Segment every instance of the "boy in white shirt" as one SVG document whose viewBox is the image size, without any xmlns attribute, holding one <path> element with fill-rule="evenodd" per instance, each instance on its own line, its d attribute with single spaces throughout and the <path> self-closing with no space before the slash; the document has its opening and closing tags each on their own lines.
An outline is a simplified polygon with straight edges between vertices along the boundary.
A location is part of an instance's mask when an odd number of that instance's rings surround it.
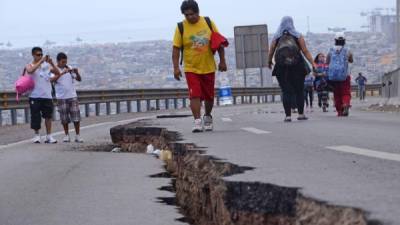
<svg viewBox="0 0 400 225">
<path fill-rule="evenodd" d="M 61 52 L 57 56 L 57 68 L 62 72 L 58 75 L 54 74 L 53 73 L 52 78 L 54 81 L 55 92 L 58 104 L 58 110 L 60 115 L 60 119 L 65 131 L 65 136 L 62 142 L 72 142 L 69 133 L 69 123 L 73 122 L 74 124 L 76 134 L 75 138 L 75 142 L 80 143 L 84 143 L 80 136 L 80 122 L 81 118 L 80 115 L 79 102 L 77 97 L 77 93 L 74 84 L 75 80 L 81 82 L 82 79 L 78 69 L 76 68 L 72 68 L 67 65 L 68 61 L 68 58 L 66 54 Z"/>
</svg>

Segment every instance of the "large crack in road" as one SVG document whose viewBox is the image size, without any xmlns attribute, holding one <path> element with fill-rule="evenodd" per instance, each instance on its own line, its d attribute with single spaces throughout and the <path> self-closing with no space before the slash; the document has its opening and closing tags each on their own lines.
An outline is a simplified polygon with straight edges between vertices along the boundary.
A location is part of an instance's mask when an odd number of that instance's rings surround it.
<svg viewBox="0 0 400 225">
<path fill-rule="evenodd" d="M 252 182 L 238 182 L 228 181 L 223 178 L 245 172 L 254 168 L 239 166 L 205 154 L 204 150 L 199 149 L 193 144 L 181 143 L 182 139 L 178 133 L 170 131 L 164 128 L 146 126 L 142 123 L 133 123 L 112 128 L 110 132 L 114 144 L 120 146 L 123 152 L 145 153 L 147 145 L 151 144 L 157 148 L 170 150 L 172 154 L 172 159 L 166 161 L 165 167 L 167 172 L 153 177 L 167 177 L 172 179 L 170 187 L 162 187 L 161 190 L 176 192 L 176 199 L 160 199 L 164 204 L 177 204 L 186 218 L 179 219 L 191 224 L 200 225 L 301 225 L 378 225 L 383 223 L 368 219 L 368 213 L 360 209 L 349 207 L 332 205 L 328 203 L 305 196 L 301 193 L 301 189 L 294 187 L 284 187 L 271 184 Z"/>
</svg>

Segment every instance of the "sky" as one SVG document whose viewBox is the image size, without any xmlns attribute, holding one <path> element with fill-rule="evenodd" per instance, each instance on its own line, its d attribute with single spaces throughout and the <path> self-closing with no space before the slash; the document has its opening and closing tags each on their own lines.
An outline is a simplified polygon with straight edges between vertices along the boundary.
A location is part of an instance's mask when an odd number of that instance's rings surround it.
<svg viewBox="0 0 400 225">
<path fill-rule="evenodd" d="M 26 47 L 43 44 L 47 40 L 55 41 L 58 45 L 73 44 L 78 36 L 86 42 L 97 43 L 124 41 L 171 40 L 177 23 L 183 19 L 180 10 L 181 0 L 51 0 L 0 0 L 0 45 L 9 41 L 16 47 Z M 344 27 L 348 30 L 357 31 L 364 29 L 360 27 L 367 24 L 367 18 L 361 17 L 360 12 L 367 12 L 377 7 L 386 8 L 394 8 L 396 0 L 280 0 L 198 0 L 201 15 L 208 16 L 213 19 L 222 33 L 229 37 L 233 37 L 233 27 L 241 25 L 268 24 L 269 33 L 274 33 L 277 28 L 282 17 L 288 15 L 293 16 L 297 28 L 300 32 L 307 33 L 307 16 L 310 21 L 310 30 L 317 33 L 328 32 L 328 27 Z"/>
</svg>

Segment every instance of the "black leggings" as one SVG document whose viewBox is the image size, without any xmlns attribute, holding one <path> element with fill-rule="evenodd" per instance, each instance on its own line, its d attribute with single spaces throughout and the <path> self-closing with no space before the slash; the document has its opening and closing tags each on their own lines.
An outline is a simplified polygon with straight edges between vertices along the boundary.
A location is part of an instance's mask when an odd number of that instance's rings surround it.
<svg viewBox="0 0 400 225">
<path fill-rule="evenodd" d="M 310 106 L 312 107 L 313 105 L 314 93 L 312 87 L 307 87 L 309 88 L 305 88 L 304 91 L 305 102 L 307 107 Z"/>
<path fill-rule="evenodd" d="M 282 98 L 283 104 L 285 111 L 286 116 L 291 116 L 292 100 L 295 99 L 295 102 L 297 106 L 298 111 L 299 115 L 304 113 L 304 84 L 305 76 L 300 75 L 296 74 L 292 74 L 286 73 L 287 74 L 278 75 L 277 78 L 278 81 L 282 91 Z"/>
</svg>

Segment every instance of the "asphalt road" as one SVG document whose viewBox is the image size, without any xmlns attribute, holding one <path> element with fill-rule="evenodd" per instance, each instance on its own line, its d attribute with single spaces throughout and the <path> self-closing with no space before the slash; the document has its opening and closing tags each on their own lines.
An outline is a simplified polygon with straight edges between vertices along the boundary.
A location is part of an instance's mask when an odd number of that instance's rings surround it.
<svg viewBox="0 0 400 225">
<path fill-rule="evenodd" d="M 370 213 L 370 219 L 378 219 L 388 224 L 400 224 L 400 114 L 368 112 L 357 110 L 360 106 L 356 104 L 349 118 L 337 118 L 334 112 L 324 114 L 318 110 L 308 114 L 311 120 L 299 122 L 283 123 L 284 115 L 280 104 L 275 105 L 267 105 L 217 109 L 214 114 L 215 126 L 215 131 L 210 133 L 191 134 L 190 130 L 192 125 L 192 119 L 158 120 L 157 124 L 182 133 L 185 138 L 184 142 L 196 143 L 199 147 L 207 147 L 207 154 L 212 155 L 238 165 L 255 167 L 256 169 L 227 179 L 231 180 L 252 182 L 256 181 L 291 187 L 299 187 L 304 195 L 336 205 L 361 208 Z"/>
<path fill-rule="evenodd" d="M 221 107 L 214 111 L 215 131 L 209 133 L 191 134 L 192 118 L 168 119 L 154 119 L 154 124 L 182 133 L 185 140 L 207 148 L 207 153 L 239 165 L 255 167 L 256 169 L 227 179 L 241 181 L 257 181 L 285 186 L 302 188 L 302 194 L 337 205 L 357 207 L 370 212 L 370 217 L 391 224 L 400 224 L 400 116 L 396 114 L 365 112 L 354 109 L 349 118 L 337 118 L 333 112 L 323 114 L 317 110 L 309 115 L 311 120 L 303 122 L 283 123 L 283 116 L 281 104 Z M 182 217 L 174 207 L 157 203 L 157 197 L 171 197 L 171 193 L 158 191 L 157 188 L 169 184 L 167 179 L 151 179 L 147 176 L 162 172 L 162 162 L 150 156 L 133 154 L 120 154 L 78 151 L 79 147 L 75 144 L 33 145 L 28 140 L 0 147 L 0 225 L 69 225 L 182 224 L 175 219 Z M 81 146 L 104 145 L 110 142 L 109 129 L 115 125 L 132 121 L 108 122 L 88 127 L 82 131 L 86 143 Z"/>
<path fill-rule="evenodd" d="M 161 161 L 147 155 L 131 154 L 121 154 L 101 152 L 87 152 L 78 150 L 90 146 L 105 145 L 110 143 L 109 129 L 119 123 L 106 123 L 88 127 L 81 132 L 87 144 L 79 145 L 74 144 L 38 145 L 25 141 L 7 146 L 0 147 L 0 225 L 7 225 L 147 225 L 183 224 L 175 220 L 182 217 L 173 206 L 167 206 L 157 202 L 157 197 L 173 197 L 172 193 L 157 191 L 160 187 L 168 185 L 169 179 L 154 179 L 147 176 L 163 172 Z M 63 136 L 57 135 L 57 139 L 61 140 Z"/>
</svg>

